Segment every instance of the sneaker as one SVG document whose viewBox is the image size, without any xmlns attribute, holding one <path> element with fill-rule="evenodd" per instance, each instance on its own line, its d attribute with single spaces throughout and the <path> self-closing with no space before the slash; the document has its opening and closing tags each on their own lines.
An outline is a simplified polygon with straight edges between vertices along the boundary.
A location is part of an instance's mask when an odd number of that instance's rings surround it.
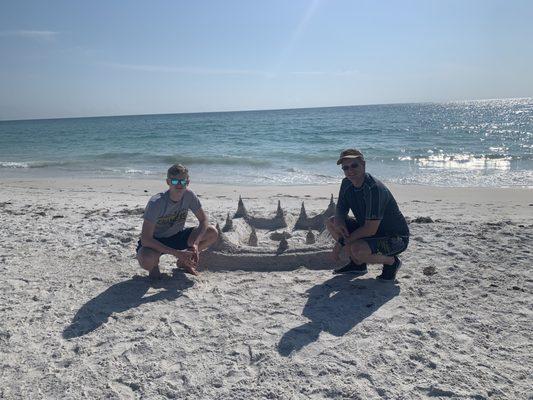
<svg viewBox="0 0 533 400">
<path fill-rule="evenodd" d="M 161 279 L 161 275 L 162 275 L 160 271 L 159 266 L 157 266 L 150 270 L 149 274 L 149 278 L 153 280 L 157 280 Z"/>
<path fill-rule="evenodd" d="M 348 264 L 343 267 L 334 270 L 332 274 L 346 274 L 363 275 L 367 273 L 368 272 L 367 268 L 367 264 L 356 264 L 352 261 L 351 260 Z"/>
<path fill-rule="evenodd" d="M 396 256 L 394 257 L 395 261 L 392 265 L 383 264 L 382 274 L 376 277 L 378 278 L 376 279 L 386 281 L 391 281 L 395 280 L 397 272 L 401 267 L 402 263 L 400 259 Z"/>
</svg>

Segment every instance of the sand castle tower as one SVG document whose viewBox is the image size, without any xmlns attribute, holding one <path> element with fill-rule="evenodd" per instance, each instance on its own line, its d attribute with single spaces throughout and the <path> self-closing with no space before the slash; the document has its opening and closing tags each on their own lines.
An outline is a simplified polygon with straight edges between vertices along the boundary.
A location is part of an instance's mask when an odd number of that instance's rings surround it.
<svg viewBox="0 0 533 400">
<path fill-rule="evenodd" d="M 285 214 L 282 208 L 281 209 L 281 204 L 280 200 L 278 200 L 278 204 L 275 218 L 278 219 L 284 218 Z"/>
<path fill-rule="evenodd" d="M 308 217 L 305 208 L 304 202 L 302 202 L 302 204 L 299 216 L 294 226 L 293 230 L 302 229 L 307 229 L 308 227 Z"/>
<path fill-rule="evenodd" d="M 278 255 L 282 253 L 288 249 L 288 243 L 286 239 L 284 238 L 283 237 L 279 244 L 278 248 L 276 252 Z"/>
<path fill-rule="evenodd" d="M 306 244 L 314 244 L 316 242 L 316 238 L 314 234 L 310 228 L 309 228 L 307 233 L 306 236 Z"/>
<path fill-rule="evenodd" d="M 335 214 L 336 204 L 335 205 L 333 194 L 331 194 L 330 202 L 328 206 L 328 207 L 324 213 L 325 218 L 326 217 L 329 217 Z"/>
<path fill-rule="evenodd" d="M 241 196 L 239 196 L 238 207 L 236 212 L 233 218 L 244 218 L 248 216 L 248 215 L 247 211 L 245 207 Z"/>
<path fill-rule="evenodd" d="M 253 226 L 252 228 L 248 242 L 249 247 L 250 246 L 257 247 L 258 243 L 258 240 L 255 228 Z"/>
<path fill-rule="evenodd" d="M 224 227 L 222 228 L 222 232 L 227 232 L 231 230 L 232 230 L 233 226 L 233 222 L 230 216 L 229 212 L 228 211 Z"/>
</svg>

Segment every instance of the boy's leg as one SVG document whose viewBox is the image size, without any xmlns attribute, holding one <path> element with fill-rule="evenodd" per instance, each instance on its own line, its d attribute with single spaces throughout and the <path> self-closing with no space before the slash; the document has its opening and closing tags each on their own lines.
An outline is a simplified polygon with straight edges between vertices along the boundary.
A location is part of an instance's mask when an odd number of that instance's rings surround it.
<svg viewBox="0 0 533 400">
<path fill-rule="evenodd" d="M 157 251 L 147 247 L 140 247 L 137 253 L 137 259 L 141 267 L 149 272 L 149 277 L 157 277 L 160 275 L 159 266 L 159 261 L 161 254 Z"/>
<path fill-rule="evenodd" d="M 215 227 L 209 225 L 204 233 L 200 238 L 200 241 L 198 245 L 198 251 L 200 252 L 207 248 L 214 243 L 215 243 L 218 237 L 218 233 Z M 198 237 L 199 233 L 198 227 L 195 227 L 192 231 L 187 241 L 188 246 L 191 246 Z"/>
</svg>

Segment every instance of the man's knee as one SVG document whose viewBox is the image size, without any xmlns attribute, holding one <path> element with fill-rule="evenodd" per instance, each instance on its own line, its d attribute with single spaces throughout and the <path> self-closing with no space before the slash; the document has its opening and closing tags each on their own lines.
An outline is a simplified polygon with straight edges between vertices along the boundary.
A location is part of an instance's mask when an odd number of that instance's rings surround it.
<svg viewBox="0 0 533 400">
<path fill-rule="evenodd" d="M 370 255 L 371 251 L 368 245 L 365 241 L 361 240 L 357 240 L 357 241 L 350 245 L 350 252 L 352 256 L 352 258 L 359 260 L 363 259 Z"/>
<path fill-rule="evenodd" d="M 330 233 L 336 231 L 335 224 L 335 220 L 336 222 L 335 216 L 332 216 L 327 219 L 326 219 L 325 223 L 326 227 Z"/>
</svg>

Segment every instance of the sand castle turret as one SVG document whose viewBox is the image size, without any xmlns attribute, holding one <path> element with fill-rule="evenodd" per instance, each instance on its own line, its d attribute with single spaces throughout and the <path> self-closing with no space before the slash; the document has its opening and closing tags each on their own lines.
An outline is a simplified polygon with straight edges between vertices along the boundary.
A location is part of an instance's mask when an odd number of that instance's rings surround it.
<svg viewBox="0 0 533 400">
<path fill-rule="evenodd" d="M 335 214 L 336 203 L 335 205 L 333 194 L 331 194 L 330 202 L 328 206 L 328 207 L 324 213 L 325 218 L 326 217 L 329 217 Z"/>
<path fill-rule="evenodd" d="M 309 228 L 307 233 L 306 236 L 306 244 L 314 244 L 316 242 L 316 238 L 314 234 L 310 228 Z"/>
<path fill-rule="evenodd" d="M 231 230 L 232 230 L 233 226 L 233 222 L 230 216 L 229 212 L 228 211 L 224 227 L 222 228 L 222 232 L 227 232 Z"/>
<path fill-rule="evenodd" d="M 282 208 L 281 209 L 281 204 L 280 200 L 278 200 L 278 204 L 275 218 L 284 218 L 285 214 Z"/>
<path fill-rule="evenodd" d="M 218 233 L 218 237 L 216 243 L 214 243 L 211 247 L 212 250 L 226 250 L 232 246 L 228 243 L 228 239 L 222 231 L 219 224 L 217 222 L 216 227 L 216 229 Z"/>
<path fill-rule="evenodd" d="M 258 244 L 258 240 L 255 228 L 253 226 L 252 228 L 248 242 L 248 245 L 256 247 Z"/>
<path fill-rule="evenodd" d="M 276 252 L 278 255 L 282 253 L 288 249 L 288 243 L 286 239 L 284 238 L 283 237 L 279 244 L 278 248 Z"/>
<path fill-rule="evenodd" d="M 239 196 L 238 207 L 236 212 L 234 216 L 234 218 L 244 218 L 248 216 L 248 215 L 247 211 L 245 207 L 241 196 Z"/>
<path fill-rule="evenodd" d="M 244 218 L 247 223 L 257 229 L 264 229 L 273 230 L 287 227 L 287 223 L 285 219 L 285 213 L 281 207 L 280 201 L 278 199 L 278 205 L 275 216 L 266 218 L 264 217 L 256 217 L 249 214 L 242 205 L 242 209 L 239 209 L 235 215 L 238 215 L 244 212 Z M 239 207 L 242 202 L 239 202 Z"/>
<path fill-rule="evenodd" d="M 308 227 L 308 217 L 305 208 L 304 202 L 302 202 L 302 204 L 299 216 L 295 224 L 293 229 L 295 230 L 300 229 L 307 229 Z"/>
</svg>

